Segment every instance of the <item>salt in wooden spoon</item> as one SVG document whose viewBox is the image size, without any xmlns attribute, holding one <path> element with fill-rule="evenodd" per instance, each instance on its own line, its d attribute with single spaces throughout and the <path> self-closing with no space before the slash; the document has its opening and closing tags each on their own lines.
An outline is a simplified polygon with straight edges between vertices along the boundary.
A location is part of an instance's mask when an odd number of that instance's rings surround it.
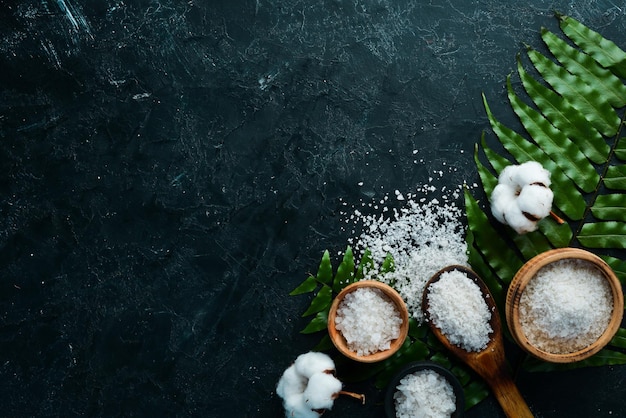
<svg viewBox="0 0 626 418">
<path fill-rule="evenodd" d="M 422 301 L 422 309 L 427 322 L 434 334 L 446 348 L 469 366 L 487 382 L 508 418 L 532 418 L 533 415 L 516 386 L 511 376 L 505 357 L 500 317 L 494 300 L 488 288 L 476 273 L 464 266 L 452 265 L 440 270 L 426 283 Z M 428 287 L 433 283 L 439 280 L 442 274 L 453 270 L 457 270 L 464 273 L 478 285 L 492 314 L 489 322 L 493 331 L 485 349 L 478 352 L 471 352 L 449 342 L 445 335 L 429 320 L 428 303 Z"/>
</svg>

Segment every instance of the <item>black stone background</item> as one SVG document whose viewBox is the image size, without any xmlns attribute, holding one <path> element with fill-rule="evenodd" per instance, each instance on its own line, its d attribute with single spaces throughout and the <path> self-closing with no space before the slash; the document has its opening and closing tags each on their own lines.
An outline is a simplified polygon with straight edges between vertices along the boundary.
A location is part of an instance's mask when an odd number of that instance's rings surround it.
<svg viewBox="0 0 626 418">
<path fill-rule="evenodd" d="M 274 390 L 281 373 L 297 355 L 312 348 L 318 337 L 298 334 L 307 321 L 299 317 L 309 303 L 307 296 L 289 297 L 287 293 L 315 269 L 325 248 L 336 257 L 352 234 L 343 228 L 342 201 L 352 206 L 397 190 L 408 193 L 445 165 L 457 168 L 443 179 L 451 186 L 478 181 L 472 160 L 473 146 L 488 127 L 479 93 L 485 92 L 499 118 L 510 125 L 516 123 L 506 105 L 504 82 L 525 42 L 540 48 L 540 26 L 558 31 L 552 10 L 570 14 L 625 48 L 626 1 L 401 0 L 219 0 L 28 0 L 0 1 L 0 416 L 129 416 L 280 417 L 284 413 Z M 626 416 L 623 366 L 561 373 L 519 375 L 517 384 L 538 417 Z M 364 407 L 347 399 L 338 400 L 328 417 L 382 417 L 379 395 L 370 382 L 349 388 L 363 390 L 371 401 Z M 469 412 L 470 417 L 502 417 L 498 404 L 491 398 Z"/>
</svg>

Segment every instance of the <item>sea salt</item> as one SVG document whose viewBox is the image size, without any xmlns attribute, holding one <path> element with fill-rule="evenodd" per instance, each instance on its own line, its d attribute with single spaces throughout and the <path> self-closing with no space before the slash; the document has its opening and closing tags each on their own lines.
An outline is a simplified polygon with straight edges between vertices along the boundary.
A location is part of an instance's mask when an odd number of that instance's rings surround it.
<svg viewBox="0 0 626 418">
<path fill-rule="evenodd" d="M 439 199 L 427 197 L 428 193 L 436 192 L 436 187 L 432 184 L 419 187 L 416 194 L 408 193 L 403 195 L 405 199 L 401 208 L 391 208 L 382 212 L 386 215 L 378 214 L 366 214 L 356 210 L 359 214 L 354 221 L 361 230 L 360 235 L 351 241 L 357 253 L 362 253 L 367 249 L 371 251 L 374 268 L 365 272 L 365 278 L 378 280 L 393 286 L 405 300 L 410 313 L 419 323 L 423 322 L 421 299 L 425 284 L 429 278 L 442 268 L 452 264 L 468 266 L 467 247 L 465 241 L 465 228 L 461 222 L 464 217 L 463 211 L 453 201 L 461 196 L 458 190 L 448 189 L 449 195 L 439 196 Z M 388 253 L 394 258 L 395 271 L 379 275 L 379 270 Z"/>
<path fill-rule="evenodd" d="M 337 314 L 335 318 L 335 326 L 345 338 L 349 349 L 356 352 L 360 357 L 389 349 L 392 341 L 399 337 L 402 318 L 394 303 L 378 289 L 368 288 L 359 288 L 346 295 L 337 308 Z"/>
<path fill-rule="evenodd" d="M 394 394 L 395 408 L 397 418 L 412 418 L 416 417 L 425 418 L 449 418 L 456 409 L 456 397 L 452 387 L 445 377 L 432 370 L 423 370 L 407 375 L 400 380 L 397 390 Z"/>
<path fill-rule="evenodd" d="M 585 348 L 597 340 L 608 326 L 613 309 L 612 293 L 609 284 L 600 271 L 592 263 L 582 260 L 565 259 L 550 264 L 540 269 L 530 281 L 521 296 L 519 309 L 522 331 L 533 345 L 544 351 L 552 353 L 569 353 Z"/>
<path fill-rule="evenodd" d="M 428 309 L 429 317 L 432 322 L 446 337 L 450 343 L 467 351 L 476 352 L 483 350 L 489 341 L 489 335 L 493 331 L 490 325 L 491 313 L 488 306 L 478 285 L 468 277 L 466 273 L 458 270 L 454 270 L 441 274 L 440 278 L 429 286 L 427 291 Z"/>
</svg>

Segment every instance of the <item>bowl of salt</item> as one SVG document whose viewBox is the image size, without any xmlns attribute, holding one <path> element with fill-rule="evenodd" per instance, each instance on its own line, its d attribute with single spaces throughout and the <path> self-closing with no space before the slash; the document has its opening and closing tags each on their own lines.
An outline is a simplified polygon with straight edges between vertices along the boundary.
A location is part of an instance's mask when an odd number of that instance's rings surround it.
<svg viewBox="0 0 626 418">
<path fill-rule="evenodd" d="M 590 357 L 606 346 L 616 333 L 620 326 L 624 310 L 624 300 L 621 284 L 609 265 L 599 257 L 585 250 L 573 248 L 561 248 L 542 253 L 528 261 L 516 274 L 511 282 L 507 293 L 505 310 L 507 323 L 513 337 L 520 347 L 537 358 L 554 363 L 570 363 L 580 361 Z"/>
<path fill-rule="evenodd" d="M 407 364 L 390 380 L 385 397 L 385 410 L 387 418 L 408 418 L 417 416 L 434 417 L 444 417 L 459 418 L 463 416 L 465 407 L 464 391 L 461 384 L 457 378 L 450 370 L 439 364 L 429 361 L 418 361 Z"/>
<path fill-rule="evenodd" d="M 408 310 L 402 297 L 390 286 L 374 280 L 363 280 L 348 285 L 336 296 L 331 305 L 328 316 L 328 330 L 331 340 L 340 353 L 349 358 L 358 362 L 371 363 L 383 360 L 397 352 L 404 342 L 408 334 L 409 323 Z"/>
</svg>

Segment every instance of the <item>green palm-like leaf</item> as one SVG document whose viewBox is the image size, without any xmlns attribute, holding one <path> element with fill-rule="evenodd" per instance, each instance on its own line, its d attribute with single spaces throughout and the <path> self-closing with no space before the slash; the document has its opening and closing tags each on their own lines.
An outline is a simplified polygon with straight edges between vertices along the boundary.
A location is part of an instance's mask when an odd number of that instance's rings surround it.
<svg viewBox="0 0 626 418">
<path fill-rule="evenodd" d="M 493 132 L 509 155 L 500 155 L 488 146 L 484 134 L 475 150 L 474 158 L 485 195 L 489 197 L 497 182 L 497 176 L 508 164 L 518 164 L 532 160 L 539 162 L 550 172 L 554 194 L 553 210 L 567 220 L 562 225 L 550 218 L 540 220 L 538 230 L 524 235 L 515 234 L 513 230 L 498 223 L 467 190 L 465 198 L 468 226 L 467 240 L 470 264 L 479 274 L 492 276 L 487 284 L 495 289 L 494 298 L 502 297 L 502 288 L 510 281 L 520 265 L 534 256 L 549 249 L 571 246 L 583 247 L 593 252 L 610 250 L 611 255 L 600 254 L 612 268 L 622 283 L 626 282 L 626 262 L 619 257 L 626 248 L 626 166 L 626 139 L 621 137 L 624 124 L 624 107 L 626 103 L 626 53 L 615 44 L 570 17 L 559 16 L 561 30 L 575 46 L 546 29 L 542 29 L 542 38 L 554 60 L 529 47 L 525 53 L 539 76 L 537 80 L 525 70 L 521 56 L 517 61 L 517 73 L 524 89 L 525 96 L 514 90 L 510 75 L 506 81 L 507 93 L 512 110 L 521 122 L 524 132 L 519 133 L 499 122 L 483 96 L 485 110 Z M 626 355 L 618 350 L 626 349 L 626 329 L 621 329 L 613 341 L 602 351 L 586 361 L 566 366 L 552 365 L 532 360 L 525 365 L 530 370 L 545 370 L 626 363 Z"/>
</svg>

